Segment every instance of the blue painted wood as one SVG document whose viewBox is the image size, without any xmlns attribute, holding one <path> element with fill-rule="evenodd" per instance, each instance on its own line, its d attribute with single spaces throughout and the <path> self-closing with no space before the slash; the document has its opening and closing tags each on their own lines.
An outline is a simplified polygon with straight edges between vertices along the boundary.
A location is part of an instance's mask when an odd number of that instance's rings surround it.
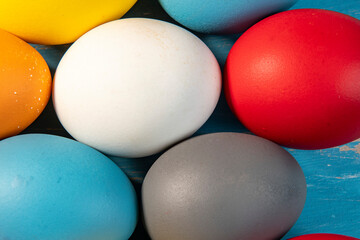
<svg viewBox="0 0 360 240">
<path fill-rule="evenodd" d="M 360 238 L 360 140 L 343 146 L 325 150 L 307 151 L 287 149 L 298 161 L 302 167 L 306 176 L 308 188 L 308 195 L 304 211 L 296 224 L 283 239 L 309 233 L 322 232 L 344 234 Z M 238 121 L 230 111 L 223 96 L 222 96 L 214 113 L 207 122 L 195 135 L 223 131 L 248 132 Z M 341 12 L 360 19 L 360 0 L 300 0 L 292 9 L 303 8 L 321 8 Z M 139 197 L 142 181 L 147 171 L 160 154 L 145 158 L 137 159 L 112 158 L 126 173 L 134 184 Z M 49 103 L 43 114 L 24 133 L 41 132 L 70 137 L 62 127 L 57 119 L 51 103 Z M 197 34 L 206 43 L 216 56 L 221 66 L 223 66 L 229 51 L 239 35 L 209 35 Z M 138 0 L 138 2 L 125 17 L 145 17 L 159 19 L 175 23 L 161 8 L 157 0 Z M 70 45 L 52 46 L 33 45 L 42 54 L 48 63 L 53 74 L 57 65 L 62 56 Z M 148 239 L 145 230 L 140 222 L 134 234 L 131 239 Z"/>
</svg>

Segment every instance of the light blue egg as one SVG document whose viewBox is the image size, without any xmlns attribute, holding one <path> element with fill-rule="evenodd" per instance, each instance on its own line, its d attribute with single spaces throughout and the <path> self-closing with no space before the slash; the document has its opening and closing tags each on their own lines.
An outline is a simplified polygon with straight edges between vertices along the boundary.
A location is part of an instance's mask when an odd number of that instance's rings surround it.
<svg viewBox="0 0 360 240">
<path fill-rule="evenodd" d="M 297 0 L 205 0 L 158 0 L 167 13 L 173 18 L 181 24 L 193 30 L 204 33 L 241 33 L 260 20 L 270 15 L 287 9 L 297 2 Z"/>
<path fill-rule="evenodd" d="M 135 191 L 128 178 L 111 160 L 92 148 L 80 143 L 63 137 L 41 134 L 28 134 L 10 138 L 0 141 L 0 240 L 117 240 L 128 239 L 134 230 L 137 220 L 137 203 Z"/>
</svg>

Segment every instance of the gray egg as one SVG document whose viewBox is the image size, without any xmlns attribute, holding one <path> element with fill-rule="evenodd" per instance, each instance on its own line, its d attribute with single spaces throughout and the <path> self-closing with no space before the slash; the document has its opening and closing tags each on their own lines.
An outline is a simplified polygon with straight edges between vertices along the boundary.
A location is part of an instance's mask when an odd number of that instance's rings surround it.
<svg viewBox="0 0 360 240">
<path fill-rule="evenodd" d="M 154 164 L 146 175 L 142 189 L 142 197 L 144 220 L 148 232 L 152 240 L 273 240 L 281 238 L 293 225 L 300 215 L 305 203 L 306 195 L 306 181 L 301 168 L 295 159 L 285 150 L 274 143 L 256 136 L 239 133 L 216 133 L 196 137 L 181 143 L 164 153 Z"/>
</svg>

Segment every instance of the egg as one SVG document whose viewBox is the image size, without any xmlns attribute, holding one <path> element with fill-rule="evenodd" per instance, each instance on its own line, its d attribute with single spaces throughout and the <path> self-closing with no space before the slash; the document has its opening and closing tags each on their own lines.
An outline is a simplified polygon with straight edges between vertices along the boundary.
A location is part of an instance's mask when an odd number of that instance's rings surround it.
<svg viewBox="0 0 360 240">
<path fill-rule="evenodd" d="M 156 240 L 183 240 L 188 239 L 205 240 L 228 240 L 233 239 L 250 240 L 257 239 L 268 240 L 279 239 L 288 231 L 298 218 L 304 206 L 306 195 L 306 184 L 303 172 L 296 160 L 285 150 L 272 142 L 255 136 L 238 133 L 216 133 L 196 137 L 181 143 L 167 151 L 155 162 L 146 175 L 142 188 L 142 198 L 144 222 L 151 239 Z"/>
<path fill-rule="evenodd" d="M 124 240 L 130 237 L 135 227 L 137 219 L 137 207 L 135 191 L 125 174 L 109 159 L 95 150 L 85 145 L 63 137 L 41 134 L 27 134 L 5 139 L 0 142 L 0 239 L 33 240 Z"/>
<path fill-rule="evenodd" d="M 110 22 L 96 28 L 87 33 L 74 43 L 61 60 L 55 75 L 53 100 L 56 113 L 65 129 L 76 139 L 97 149 L 109 155 L 124 157 L 142 157 L 154 154 L 191 135 L 204 124 L 213 111 L 218 101 L 221 89 L 221 72 L 218 62 L 207 46 L 193 34 L 175 25 L 157 20 L 137 18 L 131 18 Z"/>
<path fill-rule="evenodd" d="M 358 240 L 358 239 L 351 237 L 341 235 L 333 234 L 307 234 L 309 235 L 305 235 L 289 239 L 290 240 Z"/>
<path fill-rule="evenodd" d="M 252 27 L 241 36 L 231 50 L 228 56 L 225 69 L 225 90 L 228 102 L 238 119 L 251 131 L 255 134 L 291 148 L 308 149 L 319 149 L 332 147 L 350 142 L 360 137 L 360 85 L 358 80 L 360 76 L 359 68 L 360 64 L 360 21 L 352 17 L 332 11 L 316 9 L 300 9 L 280 13 L 265 19 Z"/>
<path fill-rule="evenodd" d="M 50 45 L 64 44 L 72 42 L 91 29 L 103 23 L 120 18 L 135 4 L 136 0 L 104 0 L 100 1 L 96 0 L 38 0 L 34 1 L 14 0 L 0 0 L 0 28 L 12 33 L 29 42 L 34 43 Z"/>
<path fill-rule="evenodd" d="M 207 0 L 205 5 L 203 0 L 184 0 L 180 1 L 176 0 L 158 0 L 166 12 L 179 23 L 193 30 L 204 33 L 238 33 L 242 32 L 261 19 L 274 13 L 288 9 L 298 1 L 296 0 L 251 0 L 253 1 L 245 0 Z"/>
<path fill-rule="evenodd" d="M 17 37 L 5 31 L 0 29 L 0 140 L 4 138 L 18 134 L 26 128 L 38 117 L 45 107 L 49 99 L 51 92 L 51 75 L 47 64 L 40 54 L 31 46 Z"/>
</svg>

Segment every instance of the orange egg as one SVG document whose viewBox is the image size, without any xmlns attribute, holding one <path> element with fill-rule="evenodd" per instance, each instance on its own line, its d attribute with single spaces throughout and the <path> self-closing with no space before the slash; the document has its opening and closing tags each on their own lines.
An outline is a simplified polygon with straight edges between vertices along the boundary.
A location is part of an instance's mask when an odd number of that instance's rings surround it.
<svg viewBox="0 0 360 240">
<path fill-rule="evenodd" d="M 15 135 L 19 133 L 26 128 L 38 117 L 45 107 L 49 99 L 51 92 L 51 75 L 47 64 L 40 54 L 31 46 L 17 37 L 0 29 L 0 139 Z"/>
</svg>

